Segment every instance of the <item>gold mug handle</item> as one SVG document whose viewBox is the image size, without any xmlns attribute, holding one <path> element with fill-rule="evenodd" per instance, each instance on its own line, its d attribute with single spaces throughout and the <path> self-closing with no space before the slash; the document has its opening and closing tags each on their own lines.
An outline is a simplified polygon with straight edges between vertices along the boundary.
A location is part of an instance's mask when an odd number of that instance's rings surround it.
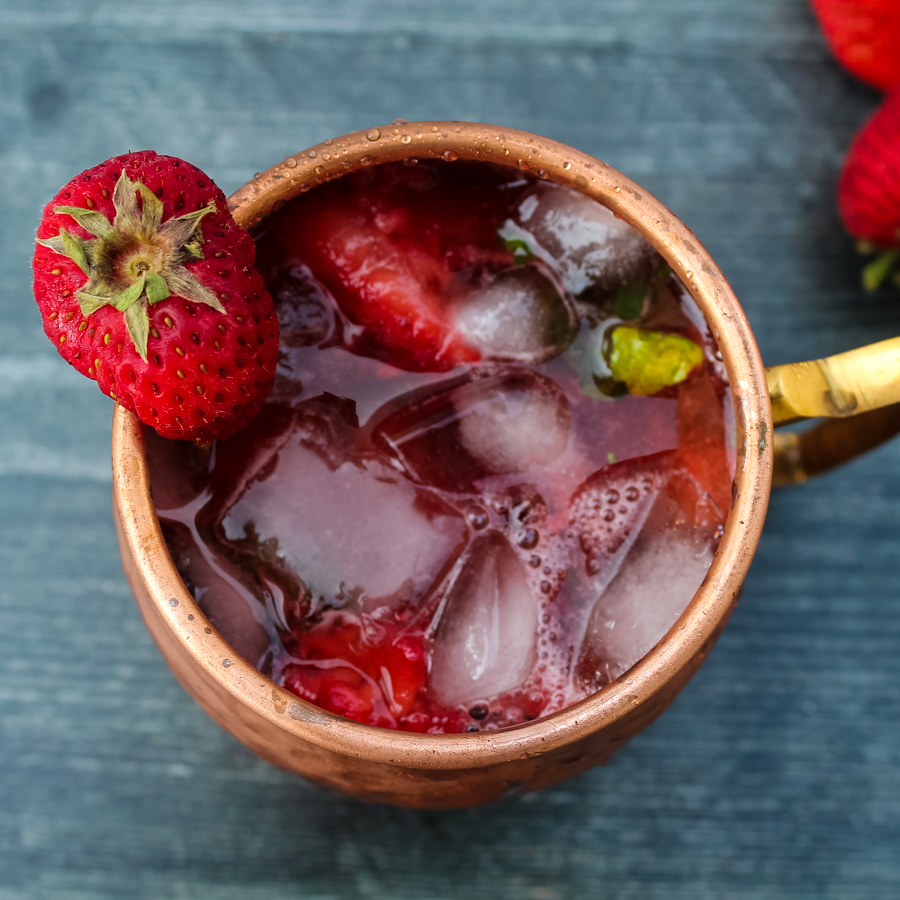
<svg viewBox="0 0 900 900">
<path fill-rule="evenodd" d="M 804 432 L 782 432 L 774 435 L 773 486 L 798 484 L 875 447 L 900 432 L 900 336 L 820 360 L 775 366 L 765 369 L 775 426 L 807 419 L 823 417 L 826 421 Z"/>
</svg>

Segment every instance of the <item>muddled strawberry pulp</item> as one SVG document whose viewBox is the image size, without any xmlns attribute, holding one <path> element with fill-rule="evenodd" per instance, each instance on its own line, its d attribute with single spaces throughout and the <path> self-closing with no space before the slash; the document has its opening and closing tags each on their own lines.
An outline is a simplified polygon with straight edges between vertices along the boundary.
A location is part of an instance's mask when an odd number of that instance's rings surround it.
<svg viewBox="0 0 900 900">
<path fill-rule="evenodd" d="M 270 216 L 258 237 L 258 262 L 278 307 L 282 341 L 275 391 L 249 429 L 208 446 L 149 439 L 153 496 L 174 561 L 201 608 L 236 651 L 290 691 L 322 708 L 370 725 L 436 734 L 516 726 L 558 710 L 618 678 L 652 648 L 675 622 L 705 577 L 730 509 L 734 456 L 732 408 L 725 372 L 708 327 L 687 291 L 643 238 L 609 210 L 571 190 L 516 171 L 477 163 L 426 161 L 373 167 L 319 187 Z"/>
</svg>

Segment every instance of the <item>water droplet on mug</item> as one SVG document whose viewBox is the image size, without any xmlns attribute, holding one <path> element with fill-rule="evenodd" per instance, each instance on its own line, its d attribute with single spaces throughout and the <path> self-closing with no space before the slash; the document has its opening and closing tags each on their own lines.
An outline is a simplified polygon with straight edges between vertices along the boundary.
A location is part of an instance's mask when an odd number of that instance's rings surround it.
<svg viewBox="0 0 900 900">
<path fill-rule="evenodd" d="M 321 165 L 317 165 L 314 170 L 316 175 L 320 175 L 324 173 L 325 171 L 325 167 Z"/>
<path fill-rule="evenodd" d="M 517 166 L 521 169 L 528 169 L 529 167 L 528 162 L 524 159 L 517 159 Z"/>
<path fill-rule="evenodd" d="M 453 161 L 457 159 L 459 155 L 455 151 L 451 150 L 446 150 L 442 155 L 443 159 L 447 161 Z"/>
<path fill-rule="evenodd" d="M 373 129 L 368 132 L 366 136 L 369 141 L 377 141 L 381 136 L 381 132 L 377 129 Z"/>
<path fill-rule="evenodd" d="M 310 150 L 308 153 L 308 157 L 311 159 L 316 158 L 317 154 L 318 153 L 314 150 Z"/>
<path fill-rule="evenodd" d="M 411 141 L 411 137 L 407 134 L 403 134 L 400 139 L 402 143 L 406 144 L 410 142 Z"/>
<path fill-rule="evenodd" d="M 567 161 L 563 163 L 563 168 L 567 170 L 571 168 L 571 163 Z"/>
<path fill-rule="evenodd" d="M 297 165 L 297 160 L 293 157 L 286 158 L 284 163 L 286 167 L 291 168 L 295 168 Z"/>
<path fill-rule="evenodd" d="M 402 118 L 397 118 L 391 123 L 394 125 L 398 125 L 407 124 L 407 120 L 406 120 Z"/>
</svg>

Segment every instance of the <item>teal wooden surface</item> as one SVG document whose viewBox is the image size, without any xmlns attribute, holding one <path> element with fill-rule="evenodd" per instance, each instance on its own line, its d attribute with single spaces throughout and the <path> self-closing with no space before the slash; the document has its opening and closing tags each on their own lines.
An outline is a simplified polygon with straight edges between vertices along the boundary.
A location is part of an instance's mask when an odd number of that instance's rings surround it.
<svg viewBox="0 0 900 900">
<path fill-rule="evenodd" d="M 710 660 L 669 712 L 602 769 L 518 801 L 467 812 L 416 812 L 374 807 L 338 798 L 264 765 L 209 721 L 177 686 L 141 625 L 119 565 L 109 506 L 109 401 L 53 355 L 30 297 L 29 257 L 40 208 L 68 177 L 108 156 L 143 147 L 186 157 L 210 173 L 227 192 L 290 152 L 344 132 L 404 118 L 464 118 L 534 131 L 574 145 L 620 168 L 666 202 L 706 243 L 741 297 L 768 363 L 819 356 L 900 333 L 900 295 L 862 295 L 855 254 L 836 217 L 833 186 L 846 144 L 880 99 L 833 63 L 804 0 L 531 0 L 466 0 L 440 5 L 418 0 L 158 2 L 0 1 L 0 900 L 116 898 L 470 898 L 731 898 L 894 898 L 900 890 L 900 447 L 895 443 L 804 489 L 778 494 L 739 608 Z"/>
</svg>

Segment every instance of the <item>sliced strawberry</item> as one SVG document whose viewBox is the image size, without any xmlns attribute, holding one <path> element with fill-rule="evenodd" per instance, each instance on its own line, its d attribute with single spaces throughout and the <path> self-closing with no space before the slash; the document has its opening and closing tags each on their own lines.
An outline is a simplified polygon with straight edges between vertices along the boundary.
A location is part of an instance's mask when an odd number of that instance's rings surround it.
<svg viewBox="0 0 900 900">
<path fill-rule="evenodd" d="M 446 295 L 455 273 L 470 267 L 507 268 L 514 264 L 513 252 L 498 247 L 497 230 L 510 194 L 484 188 L 510 180 L 489 167 L 454 171 L 442 163 L 416 167 L 390 166 L 375 180 L 365 171 L 323 186 L 288 207 L 260 243 L 261 263 L 271 284 L 290 265 L 307 265 L 330 291 L 352 326 L 344 337 L 348 349 L 410 371 L 445 371 L 480 358 L 480 354 L 462 340 L 448 321 Z"/>
<path fill-rule="evenodd" d="M 900 5 L 894 0 L 812 0 L 812 4 L 820 20 L 823 30 L 837 57 L 848 70 L 867 83 L 886 91 L 900 83 Z"/>
<path fill-rule="evenodd" d="M 674 471 L 667 488 L 667 493 L 676 501 L 692 527 L 724 525 L 732 501 L 731 488 L 732 482 L 724 439 L 726 432 L 723 401 L 719 396 L 715 385 L 705 370 L 701 369 L 679 386 L 678 401 L 678 421 L 679 443 L 674 465 Z"/>
<path fill-rule="evenodd" d="M 659 492 L 666 483 L 672 468 L 674 454 L 671 450 L 653 455 L 619 462 L 602 468 L 581 485 L 570 501 L 570 529 L 576 534 L 585 558 L 585 571 L 590 577 L 602 573 L 609 561 L 624 548 L 630 547 L 640 530 Z"/>
</svg>

